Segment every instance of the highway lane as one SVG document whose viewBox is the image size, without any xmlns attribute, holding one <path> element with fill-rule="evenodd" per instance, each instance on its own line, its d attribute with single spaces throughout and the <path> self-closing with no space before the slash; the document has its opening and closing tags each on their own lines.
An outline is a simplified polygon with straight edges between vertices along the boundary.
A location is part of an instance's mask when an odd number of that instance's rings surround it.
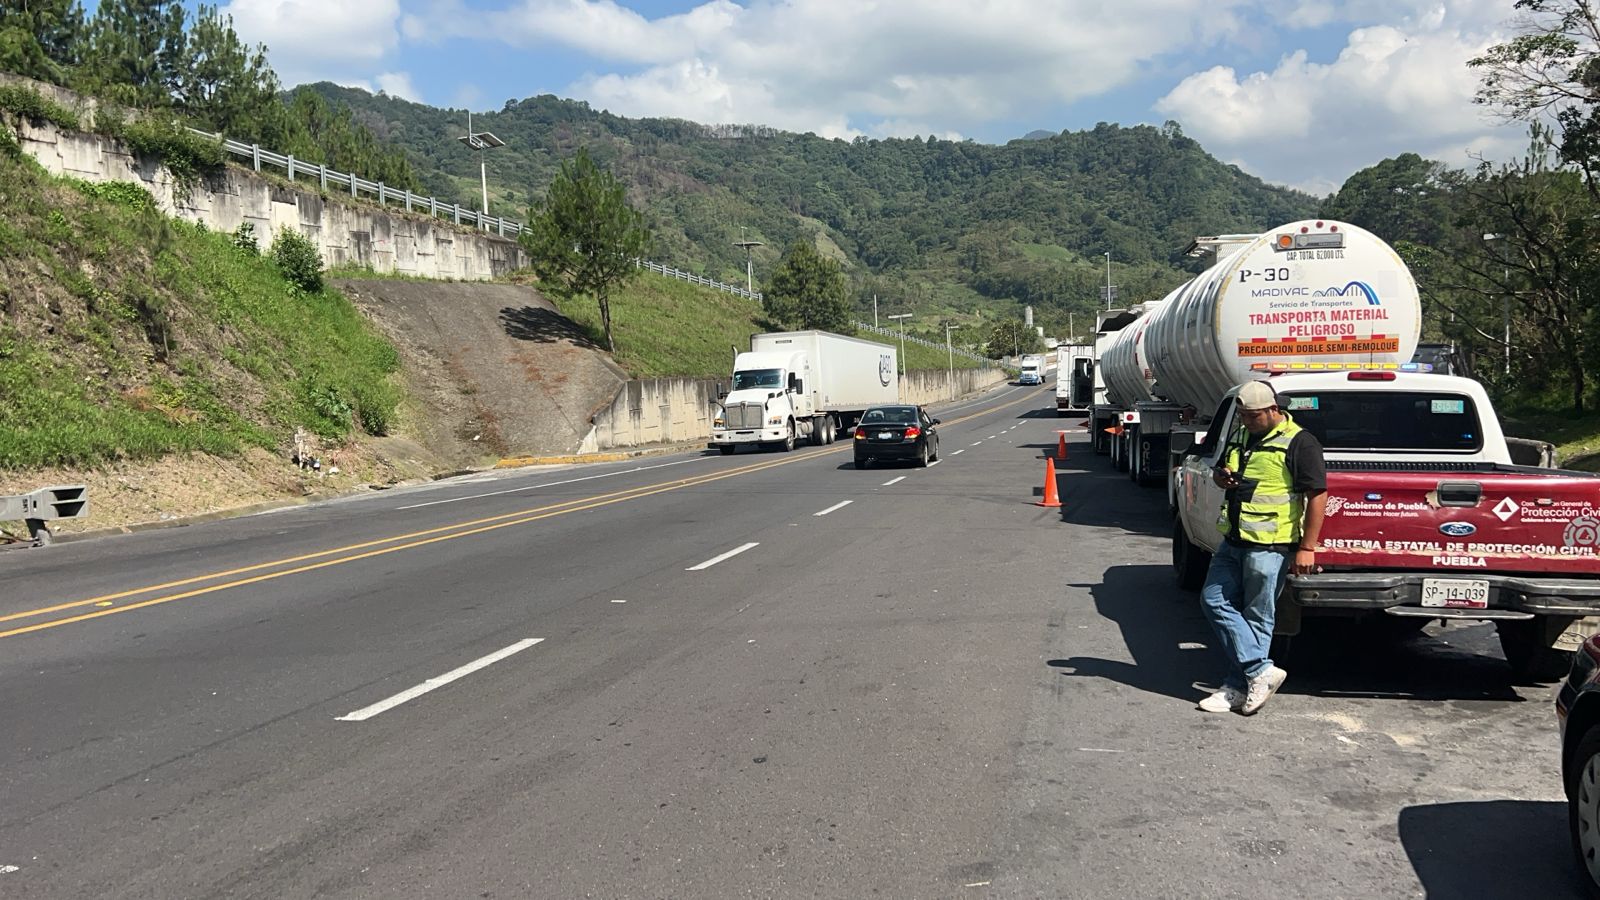
<svg viewBox="0 0 1600 900">
<path fill-rule="evenodd" d="M 131 564 L 122 542 L 162 535 L 148 579 L 198 575 L 214 560 L 249 564 L 254 543 L 274 558 L 326 549 L 349 531 L 366 541 L 681 479 L 683 470 L 726 478 L 0 640 L 0 871 L 0 895 L 157 897 L 1294 896 L 1566 896 L 1548 689 L 1511 687 L 1483 629 L 1459 628 L 1352 662 L 1340 643 L 1293 664 L 1287 691 L 1256 719 L 1195 714 L 1196 682 L 1215 675 L 1193 599 L 1170 586 L 1163 503 L 1091 457 L 1077 432 L 1061 478 L 1063 510 L 1032 505 L 1058 427 L 1048 392 L 1008 390 L 951 416 L 938 467 L 852 469 L 847 447 L 732 476 L 781 455 L 740 455 L 535 490 L 538 500 L 495 490 L 608 470 L 524 473 L 299 510 L 298 527 L 246 520 L 100 542 L 108 568 Z M 339 720 L 535 637 L 542 641 L 362 721 Z M 112 572 L 84 575 L 94 585 L 128 585 Z M 693 568 L 752 542 L 756 546 L 701 570 Z"/>
</svg>

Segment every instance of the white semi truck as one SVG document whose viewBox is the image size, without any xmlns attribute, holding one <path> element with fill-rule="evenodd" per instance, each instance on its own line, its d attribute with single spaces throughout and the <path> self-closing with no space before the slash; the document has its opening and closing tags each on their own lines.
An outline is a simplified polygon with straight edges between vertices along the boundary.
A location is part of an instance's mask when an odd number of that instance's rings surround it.
<svg viewBox="0 0 1600 900">
<path fill-rule="evenodd" d="M 895 346 L 819 331 L 754 334 L 750 350 L 736 355 L 731 386 L 720 398 L 709 444 L 724 454 L 731 454 L 742 444 L 791 450 L 802 438 L 816 445 L 831 443 L 838 431 L 852 428 L 863 411 L 872 405 L 897 403 L 899 399 L 898 364 Z"/>
<path fill-rule="evenodd" d="M 1057 356 L 1056 373 L 1057 377 L 1056 392 L 1058 416 L 1087 412 L 1095 400 L 1095 390 L 1096 384 L 1093 345 L 1061 344 L 1056 349 Z"/>
<path fill-rule="evenodd" d="M 1115 465 L 1141 484 L 1163 483 L 1170 468 L 1170 436 L 1176 431 L 1198 431 L 1231 387 L 1277 365 L 1300 371 L 1330 371 L 1379 364 L 1403 365 L 1412 359 L 1420 337 L 1421 309 L 1416 284 L 1407 266 L 1386 242 L 1357 226 L 1322 220 L 1304 220 L 1258 235 L 1229 235 L 1195 240 L 1189 255 L 1212 257 L 1212 267 L 1162 298 L 1133 310 L 1099 360 L 1108 397 L 1093 419 L 1114 418 L 1108 449 Z"/>
<path fill-rule="evenodd" d="M 1035 354 L 1021 356 L 1019 381 L 1019 385 L 1042 385 L 1045 374 L 1045 359 L 1043 355 Z"/>
</svg>

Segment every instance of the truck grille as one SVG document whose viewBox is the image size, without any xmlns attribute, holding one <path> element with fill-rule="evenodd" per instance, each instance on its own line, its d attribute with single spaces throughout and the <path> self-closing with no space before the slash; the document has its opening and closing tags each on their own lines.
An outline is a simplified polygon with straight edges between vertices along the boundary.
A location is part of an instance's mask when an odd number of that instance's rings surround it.
<svg viewBox="0 0 1600 900">
<path fill-rule="evenodd" d="M 741 403 L 727 405 L 725 419 L 727 428 L 737 430 L 762 428 L 765 411 L 764 405 L 755 403 Z"/>
</svg>

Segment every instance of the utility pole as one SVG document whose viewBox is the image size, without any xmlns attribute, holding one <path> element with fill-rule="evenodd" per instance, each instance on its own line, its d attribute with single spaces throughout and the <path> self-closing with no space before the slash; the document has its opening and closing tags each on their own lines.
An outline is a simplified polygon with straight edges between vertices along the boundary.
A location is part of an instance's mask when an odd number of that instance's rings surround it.
<svg viewBox="0 0 1600 900">
<path fill-rule="evenodd" d="M 1103 254 L 1106 260 L 1106 308 L 1110 310 L 1112 300 L 1113 290 L 1111 278 L 1111 255 L 1108 251 Z"/>
<path fill-rule="evenodd" d="M 904 320 L 912 317 L 912 313 L 904 313 L 900 314 L 892 314 L 885 317 L 894 320 L 900 320 L 900 363 L 901 375 L 905 374 L 905 331 Z"/>
<path fill-rule="evenodd" d="M 875 329 L 879 327 L 878 309 L 878 297 L 874 292 L 873 299 L 874 321 L 874 327 Z"/>
<path fill-rule="evenodd" d="M 733 244 L 746 250 L 747 274 L 747 291 L 753 295 L 753 271 L 751 259 L 751 250 L 755 247 L 762 246 L 764 242 L 745 240 L 745 228 L 741 226 L 741 240 Z"/>
<path fill-rule="evenodd" d="M 1509 268 L 1503 252 L 1498 254 L 1502 263 L 1503 282 L 1502 289 L 1503 293 L 1502 306 L 1504 337 L 1503 335 L 1504 374 L 1509 375 L 1511 371 L 1511 293 L 1509 281 Z M 1487 242 L 1492 241 L 1505 241 L 1506 235 L 1494 233 L 1485 233 L 1482 238 Z"/>
</svg>

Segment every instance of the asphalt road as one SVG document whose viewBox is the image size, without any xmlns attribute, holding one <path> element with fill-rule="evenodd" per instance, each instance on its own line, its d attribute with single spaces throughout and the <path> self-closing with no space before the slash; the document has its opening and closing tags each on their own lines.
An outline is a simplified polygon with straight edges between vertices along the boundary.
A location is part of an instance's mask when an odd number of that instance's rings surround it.
<svg viewBox="0 0 1600 900">
<path fill-rule="evenodd" d="M 1308 897 L 1578 897 L 1566 837 L 1550 686 L 1514 686 L 1487 627 L 1457 626 L 1398 645 L 1332 627 L 1298 643 L 1285 690 L 1257 717 L 1203 715 L 1192 706 L 1219 674 L 1195 598 L 1172 585 L 1164 497 L 1136 487 L 1089 453 L 1077 419 L 1057 419 L 1050 388 L 1002 388 L 977 401 L 940 409 L 943 458 L 937 466 L 852 468 L 849 443 L 780 453 L 682 454 L 626 463 L 500 473 L 210 524 L 0 554 L 0 898 Z M 1058 510 L 1035 505 L 1059 428 L 1071 428 Z"/>
</svg>

